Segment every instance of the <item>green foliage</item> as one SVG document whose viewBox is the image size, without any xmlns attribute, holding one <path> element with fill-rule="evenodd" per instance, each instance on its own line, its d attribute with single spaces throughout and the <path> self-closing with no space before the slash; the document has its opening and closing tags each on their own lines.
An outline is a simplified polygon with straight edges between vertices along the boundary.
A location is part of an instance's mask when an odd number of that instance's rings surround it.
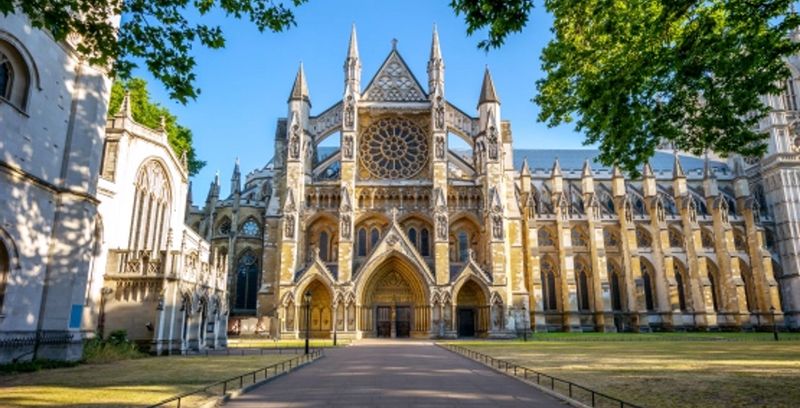
<svg viewBox="0 0 800 408">
<path fill-rule="evenodd" d="M 137 61 L 143 61 L 149 72 L 163 84 L 170 93 L 170 97 L 183 103 L 196 98 L 200 91 L 194 84 L 196 62 L 190 50 L 197 44 L 213 49 L 224 48 L 225 40 L 221 27 L 190 21 L 199 19 L 216 9 L 238 19 L 247 18 L 261 31 L 268 30 L 279 32 L 295 24 L 292 9 L 280 0 L 61 0 L 0 0 L 0 13 L 6 15 L 18 8 L 29 17 L 34 27 L 49 30 L 57 40 L 64 40 L 68 34 L 75 33 L 82 37 L 77 49 L 91 64 L 113 67 L 117 76 L 129 80 Z M 301 4 L 306 0 L 287 0 L 293 7 Z M 113 23 L 123 16 L 118 29 Z"/>
<path fill-rule="evenodd" d="M 149 94 L 146 81 L 139 78 L 134 78 L 126 81 L 120 80 L 116 81 L 112 87 L 109 108 L 109 114 L 115 114 L 120 110 L 126 91 L 130 93 L 131 112 L 134 120 L 148 127 L 155 129 L 161 128 L 163 118 L 170 145 L 179 158 L 186 151 L 190 175 L 194 175 L 207 163 L 197 159 L 193 144 L 193 136 L 191 130 L 177 123 L 177 118 L 166 108 L 152 101 Z"/>
<path fill-rule="evenodd" d="M 136 344 L 128 340 L 126 330 L 117 330 L 110 333 L 105 340 L 99 337 L 99 336 L 87 341 L 84 345 L 84 361 L 87 363 L 104 363 L 135 358 L 145 357 L 145 355 L 137 350 Z"/>
<path fill-rule="evenodd" d="M 586 132 L 586 143 L 600 143 L 600 160 L 608 165 L 617 164 L 634 175 L 661 142 L 670 142 L 678 149 L 700 154 L 710 150 L 721 154 L 762 155 L 766 148 L 765 135 L 753 130 L 769 109 L 759 96 L 778 93 L 783 80 L 790 75 L 782 59 L 800 50 L 786 35 L 800 24 L 798 16 L 788 13 L 791 0 L 754 0 L 750 1 L 718 0 L 699 1 L 625 0 L 546 0 L 545 5 L 554 16 L 554 39 L 546 46 L 541 57 L 546 77 L 537 82 L 538 94 L 534 99 L 541 107 L 539 119 L 552 126 L 575 121 L 576 130 Z"/>
<path fill-rule="evenodd" d="M 533 7 L 533 0 L 451 0 L 450 5 L 457 15 L 464 14 L 467 25 L 467 34 L 471 35 L 476 31 L 489 26 L 488 38 L 479 42 L 478 47 L 485 50 L 502 46 L 509 33 L 520 32 L 527 23 L 529 14 Z"/>
</svg>

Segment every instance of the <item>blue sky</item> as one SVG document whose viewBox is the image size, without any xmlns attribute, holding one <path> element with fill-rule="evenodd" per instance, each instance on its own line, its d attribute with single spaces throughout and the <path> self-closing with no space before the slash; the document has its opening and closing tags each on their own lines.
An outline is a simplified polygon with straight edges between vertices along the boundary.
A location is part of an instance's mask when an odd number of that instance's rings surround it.
<svg viewBox="0 0 800 408">
<path fill-rule="evenodd" d="M 463 17 L 456 16 L 445 0 L 368 1 L 346 0 L 311 0 L 296 10 L 297 26 L 283 33 L 260 32 L 249 22 L 218 16 L 208 16 L 207 21 L 221 24 L 227 39 L 226 49 L 214 51 L 196 47 L 197 83 L 202 92 L 198 99 L 184 106 L 171 101 L 160 85 L 143 68 L 134 74 L 148 79 L 154 99 L 167 106 L 178 116 L 180 122 L 193 130 L 196 149 L 200 158 L 208 164 L 193 180 L 194 201 L 201 206 L 216 171 L 220 171 L 223 195 L 227 193 L 234 160 L 239 157 L 243 174 L 261 167 L 272 157 L 276 120 L 287 113 L 286 101 L 299 63 L 303 62 L 308 82 L 312 104 L 312 114 L 318 114 L 341 98 L 343 91 L 343 66 L 351 25 L 356 23 L 362 67 L 362 87 L 367 84 L 390 51 L 392 38 L 398 39 L 398 49 L 419 81 L 427 88 L 427 67 L 433 23 L 437 24 L 446 68 L 446 98 L 467 112 L 474 115 L 485 65 L 489 65 L 502 105 L 502 117 L 511 121 L 515 144 L 519 148 L 581 148 L 583 136 L 572 131 L 572 125 L 551 129 L 535 120 L 539 110 L 531 100 L 535 92 L 535 81 L 542 77 L 539 59 L 540 51 L 550 38 L 551 18 L 538 1 L 526 30 L 510 37 L 502 48 L 488 52 L 477 49 L 476 44 L 484 37 L 482 32 L 468 38 Z"/>
</svg>

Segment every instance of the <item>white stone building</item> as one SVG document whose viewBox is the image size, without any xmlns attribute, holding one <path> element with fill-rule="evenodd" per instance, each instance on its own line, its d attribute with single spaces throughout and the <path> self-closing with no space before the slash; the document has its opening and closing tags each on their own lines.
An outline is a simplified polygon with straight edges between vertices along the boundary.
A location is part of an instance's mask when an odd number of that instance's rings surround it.
<svg viewBox="0 0 800 408">
<path fill-rule="evenodd" d="M 96 189 L 111 82 L 105 71 L 81 61 L 74 48 L 81 39 L 71 37 L 66 41 L 55 41 L 49 33 L 32 27 L 28 19 L 19 12 L 0 17 L 0 363 L 29 358 L 76 359 L 81 357 L 82 341 L 89 330 L 87 324 L 86 281 L 96 251 L 97 207 Z"/>
<path fill-rule="evenodd" d="M 98 334 L 105 335 L 115 330 L 126 330 L 129 338 L 159 354 L 225 346 L 227 317 L 225 256 L 212 256 L 208 242 L 184 224 L 189 194 L 188 167 L 185 155 L 179 158 L 169 145 L 166 131 L 151 129 L 133 121 L 127 96 L 119 113 L 108 118 L 103 158 L 98 185 L 99 211 L 102 221 L 102 237 L 90 278 L 87 304 L 92 307 L 91 319 L 87 322 L 87 329 L 97 327 Z"/>
</svg>

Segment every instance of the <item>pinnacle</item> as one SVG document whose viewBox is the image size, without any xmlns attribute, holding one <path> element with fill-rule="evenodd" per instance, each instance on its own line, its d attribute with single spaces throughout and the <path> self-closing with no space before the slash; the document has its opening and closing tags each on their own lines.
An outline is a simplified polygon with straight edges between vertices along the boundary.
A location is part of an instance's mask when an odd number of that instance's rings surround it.
<svg viewBox="0 0 800 408">
<path fill-rule="evenodd" d="M 551 173 L 551 176 L 555 177 L 556 176 L 560 177 L 562 174 L 559 159 L 556 157 Z"/>
<path fill-rule="evenodd" d="M 654 177 L 654 173 L 651 166 L 649 162 L 646 162 L 644 165 L 642 174 L 644 178 Z"/>
<path fill-rule="evenodd" d="M 289 101 L 298 100 L 304 101 L 310 103 L 309 93 L 308 88 L 306 81 L 302 62 L 301 61 L 298 71 L 290 94 Z"/>
<path fill-rule="evenodd" d="M 523 160 L 522 166 L 521 168 L 520 175 L 526 176 L 530 176 L 531 174 L 527 158 L 526 156 Z"/>
<path fill-rule="evenodd" d="M 590 160 L 587 158 L 584 163 L 583 169 L 582 172 L 582 177 L 593 177 L 593 174 L 590 163 Z"/>
<path fill-rule="evenodd" d="M 497 96 L 490 72 L 487 66 L 484 76 L 479 100 L 479 105 L 490 102 L 501 103 Z"/>
<path fill-rule="evenodd" d="M 436 26 L 434 23 L 433 29 L 433 33 L 431 49 L 429 60 L 441 60 L 442 58 L 440 46 L 439 41 L 438 31 Z"/>
<path fill-rule="evenodd" d="M 347 59 L 359 59 L 358 46 L 357 40 L 356 27 L 354 23 L 352 26 L 347 55 Z"/>
<path fill-rule="evenodd" d="M 678 157 L 677 152 L 674 157 L 673 174 L 673 178 L 676 178 L 685 177 L 685 175 L 684 171 L 680 162 L 679 155 Z"/>
</svg>

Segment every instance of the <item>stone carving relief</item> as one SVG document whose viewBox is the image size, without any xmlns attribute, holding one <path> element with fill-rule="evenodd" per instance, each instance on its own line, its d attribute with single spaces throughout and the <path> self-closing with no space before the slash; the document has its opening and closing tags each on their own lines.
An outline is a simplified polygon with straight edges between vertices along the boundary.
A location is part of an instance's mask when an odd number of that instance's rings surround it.
<svg viewBox="0 0 800 408">
<path fill-rule="evenodd" d="M 397 53 L 392 53 L 384 65 L 375 77 L 372 84 L 365 92 L 365 101 L 406 102 L 425 102 L 426 98 L 424 93 L 417 83 L 410 71 L 402 61 Z"/>
<path fill-rule="evenodd" d="M 448 220 L 447 215 L 443 214 L 436 215 L 436 230 L 437 240 L 447 241 L 448 237 Z"/>
<path fill-rule="evenodd" d="M 355 124 L 355 101 L 353 95 L 347 95 L 345 102 L 344 115 L 344 127 L 347 129 L 352 129 Z"/>
<path fill-rule="evenodd" d="M 354 142 L 353 140 L 353 136 L 349 134 L 343 135 L 342 150 L 342 155 L 343 159 L 348 160 L 352 160 L 354 151 L 353 146 Z"/>
<path fill-rule="evenodd" d="M 498 133 L 496 127 L 491 124 L 487 130 L 488 154 L 489 160 L 497 160 L 499 155 L 498 152 L 499 151 L 498 144 Z"/>
<path fill-rule="evenodd" d="M 438 135 L 437 137 L 436 135 L 435 146 L 435 155 L 436 159 L 441 160 L 445 158 L 445 141 L 444 136 L 440 135 Z"/>
<path fill-rule="evenodd" d="M 340 230 L 342 239 L 349 240 L 352 238 L 351 228 L 352 220 L 350 214 L 342 214 L 341 217 L 341 225 Z"/>
<path fill-rule="evenodd" d="M 286 215 L 284 220 L 285 224 L 284 231 L 285 229 L 285 237 L 288 238 L 292 238 L 294 237 L 295 229 L 295 219 L 294 215 L 288 214 L 290 215 Z"/>
<path fill-rule="evenodd" d="M 300 125 L 296 123 L 292 125 L 289 144 L 289 152 L 290 158 L 294 159 L 298 159 L 300 155 L 301 134 Z"/>
<path fill-rule="evenodd" d="M 444 99 L 441 95 L 437 95 L 434 100 L 434 129 L 439 130 L 443 130 L 445 127 L 445 112 Z"/>
</svg>

